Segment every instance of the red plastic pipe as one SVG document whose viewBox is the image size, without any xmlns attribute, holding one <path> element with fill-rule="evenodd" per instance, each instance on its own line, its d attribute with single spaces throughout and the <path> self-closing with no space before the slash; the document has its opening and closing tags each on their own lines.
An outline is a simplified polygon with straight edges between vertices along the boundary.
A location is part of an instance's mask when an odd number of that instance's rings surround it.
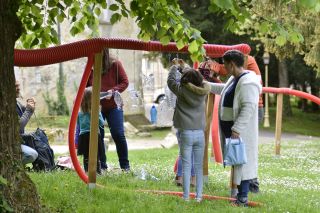
<svg viewBox="0 0 320 213">
<path fill-rule="evenodd" d="M 212 125 L 212 130 L 211 128 L 212 133 L 212 137 L 213 153 L 214 153 L 216 162 L 222 163 L 222 156 L 221 149 L 219 141 L 219 131 L 218 133 L 219 126 L 218 122 L 216 122 L 218 118 L 218 103 L 219 101 L 215 99 L 213 116 Z M 319 105 L 320 105 L 320 98 L 305 92 L 300 91 L 288 88 L 281 88 L 267 87 L 263 87 L 263 93 L 272 93 L 279 94 L 292 95 L 309 100 Z M 221 155 L 221 160 L 220 158 Z"/>
<path fill-rule="evenodd" d="M 175 52 L 188 53 L 188 48 L 187 46 L 179 50 L 176 46 L 176 43 L 171 42 L 167 45 L 162 45 L 160 42 L 156 41 L 145 42 L 133 39 L 109 38 L 93 38 L 95 39 L 90 39 L 76 42 L 53 47 L 41 49 L 27 50 L 15 49 L 14 56 L 14 60 L 15 66 L 26 67 L 39 66 L 63 62 L 83 57 L 87 57 L 91 54 L 98 53 L 104 48 L 113 48 L 120 49 L 139 50 L 151 51 L 170 52 Z M 245 54 L 249 54 L 251 50 L 250 46 L 246 44 L 230 45 L 222 45 L 206 44 L 203 45 L 206 50 L 207 55 L 213 57 L 221 57 L 227 50 L 236 49 L 244 53 Z"/>
<path fill-rule="evenodd" d="M 279 93 L 288 95 L 292 95 L 306 99 L 311 101 L 319 105 L 320 105 L 320 98 L 311 94 L 304 92 L 288 88 L 281 88 L 267 87 L 263 87 L 263 93 L 274 93 L 279 94 Z"/>
<path fill-rule="evenodd" d="M 181 52 L 188 53 L 188 46 L 178 50 L 175 43 L 171 42 L 166 46 L 157 41 L 143 42 L 138 40 L 130 39 L 108 38 L 109 39 L 101 38 L 95 38 L 93 39 L 85 40 L 53 47 L 41 49 L 27 50 L 15 49 L 14 56 L 14 62 L 15 66 L 27 67 L 38 66 L 53 64 L 84 57 L 88 57 L 88 61 L 77 93 L 69 124 L 69 150 L 72 161 L 76 171 L 80 178 L 86 183 L 88 183 L 88 178 L 82 169 L 77 158 L 75 149 L 74 136 L 77 116 L 85 87 L 92 67 L 94 54 L 99 52 L 104 48 L 130 49 L 131 50 L 159 51 L 164 52 Z M 251 48 L 246 44 L 242 44 L 230 46 L 231 45 L 221 45 L 205 44 L 204 47 L 206 50 L 208 56 L 215 57 L 221 57 L 225 51 L 232 49 L 236 49 L 243 52 L 245 54 L 249 54 Z"/>
<path fill-rule="evenodd" d="M 86 183 L 88 183 L 88 177 L 82 169 L 77 157 L 76 152 L 74 140 L 76 123 L 79 110 L 84 91 L 91 72 L 94 60 L 94 56 L 92 53 L 88 58 L 88 59 L 85 70 L 83 74 L 76 98 L 74 102 L 74 106 L 72 110 L 71 116 L 69 124 L 69 131 L 68 135 L 69 143 L 69 150 L 71 159 L 75 169 L 79 177 Z"/>
<path fill-rule="evenodd" d="M 183 192 L 167 191 L 149 190 L 136 190 L 140 192 L 141 192 L 157 194 L 164 195 L 169 195 L 182 197 L 183 196 Z M 203 197 L 201 198 L 208 200 L 221 200 L 232 201 L 236 200 L 234 198 L 226 197 L 216 196 L 203 194 Z M 257 207 L 262 205 L 262 204 L 258 202 L 248 201 L 248 205 L 252 207 Z M 190 193 L 190 197 L 193 198 L 195 198 L 195 193 Z"/>
<path fill-rule="evenodd" d="M 214 100 L 214 104 L 212 120 L 212 126 L 211 130 L 212 134 L 212 151 L 214 155 L 215 159 L 216 162 L 221 163 L 222 163 L 222 154 L 220 142 L 219 133 L 219 127 L 218 129 L 219 123 L 218 109 L 219 107 L 220 97 L 221 96 L 216 94 Z"/>
</svg>

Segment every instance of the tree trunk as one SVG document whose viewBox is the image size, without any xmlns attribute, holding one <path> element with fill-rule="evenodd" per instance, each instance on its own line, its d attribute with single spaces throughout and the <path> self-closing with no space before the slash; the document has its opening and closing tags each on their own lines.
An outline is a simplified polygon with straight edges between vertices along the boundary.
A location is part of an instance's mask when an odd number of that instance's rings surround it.
<svg viewBox="0 0 320 213">
<path fill-rule="evenodd" d="M 279 87 L 289 87 L 289 82 L 287 65 L 285 60 L 279 60 L 278 66 L 279 82 Z M 290 101 L 290 97 L 287 95 L 284 96 L 283 105 L 283 116 L 291 116 L 292 114 L 291 106 Z"/>
<path fill-rule="evenodd" d="M 39 198 L 34 184 L 25 172 L 21 162 L 21 153 L 18 116 L 16 110 L 15 76 L 13 67 L 14 59 L 14 48 L 15 42 L 21 34 L 21 24 L 16 15 L 19 6 L 18 1 L 6 0 L 1 0 L 0 3 L 0 58 L 0 77 L 1 81 L 0 86 L 0 166 L 0 212 L 7 212 L 9 207 L 4 207 L 2 203 L 7 203 L 16 212 L 39 212 L 40 210 Z"/>
</svg>

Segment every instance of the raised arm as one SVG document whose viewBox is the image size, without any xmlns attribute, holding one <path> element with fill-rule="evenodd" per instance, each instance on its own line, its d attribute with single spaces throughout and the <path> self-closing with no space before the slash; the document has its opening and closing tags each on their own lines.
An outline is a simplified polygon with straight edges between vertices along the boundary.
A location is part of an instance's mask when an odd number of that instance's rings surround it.
<svg viewBox="0 0 320 213">
<path fill-rule="evenodd" d="M 174 65 L 172 66 L 171 66 L 168 76 L 167 80 L 167 84 L 169 88 L 174 94 L 178 96 L 178 95 L 180 88 L 180 84 L 181 83 L 177 82 L 177 73 L 178 71 L 176 66 Z"/>
<path fill-rule="evenodd" d="M 208 82 L 209 86 L 210 84 L 211 89 L 211 93 L 215 94 L 219 94 L 220 95 L 225 85 L 224 83 L 216 83 Z"/>
<path fill-rule="evenodd" d="M 33 99 L 31 100 L 30 98 L 30 101 L 27 101 L 27 104 L 25 108 L 23 106 L 19 105 L 19 107 L 21 107 L 23 113 L 19 119 L 20 129 L 20 133 L 23 133 L 25 128 L 25 127 L 29 121 L 34 112 L 35 107 L 34 105 L 34 101 Z"/>
</svg>

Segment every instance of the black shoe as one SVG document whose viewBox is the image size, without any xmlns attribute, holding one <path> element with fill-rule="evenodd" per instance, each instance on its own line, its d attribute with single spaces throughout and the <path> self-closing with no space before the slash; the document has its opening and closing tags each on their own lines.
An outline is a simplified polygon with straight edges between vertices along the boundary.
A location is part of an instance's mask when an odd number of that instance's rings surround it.
<svg viewBox="0 0 320 213">
<path fill-rule="evenodd" d="M 130 167 L 126 168 L 124 168 L 121 170 L 125 173 L 130 173 L 131 171 Z"/>
<path fill-rule="evenodd" d="M 238 198 L 236 199 L 238 200 L 232 201 L 231 205 L 237 207 L 248 207 L 248 198 L 246 197 L 242 197 Z"/>
<path fill-rule="evenodd" d="M 107 170 L 108 168 L 108 166 L 106 165 L 101 165 L 101 170 Z"/>
<path fill-rule="evenodd" d="M 250 180 L 249 187 L 249 191 L 252 193 L 259 193 L 259 183 L 257 178 Z"/>
</svg>

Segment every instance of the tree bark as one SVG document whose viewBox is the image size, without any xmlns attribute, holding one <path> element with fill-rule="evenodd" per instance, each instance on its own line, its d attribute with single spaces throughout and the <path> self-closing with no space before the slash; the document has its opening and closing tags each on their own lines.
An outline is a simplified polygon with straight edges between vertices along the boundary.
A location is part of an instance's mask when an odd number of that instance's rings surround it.
<svg viewBox="0 0 320 213">
<path fill-rule="evenodd" d="M 21 34 L 21 24 L 16 15 L 19 7 L 19 1 L 5 0 L 1 0 L 0 5 L 0 59 L 0 116 L 0 181 L 0 204 L 7 203 L 8 203 L 15 212 L 39 212 L 40 210 L 39 198 L 35 186 L 29 177 L 25 172 L 21 162 L 21 152 L 18 116 L 16 110 L 15 75 L 14 77 L 14 44 Z M 0 205 L 0 212 L 6 212 L 8 209 Z"/>
<path fill-rule="evenodd" d="M 289 82 L 287 65 L 285 59 L 283 60 L 279 60 L 278 67 L 279 85 L 279 87 L 289 87 Z M 283 116 L 292 116 L 292 113 L 290 101 L 290 97 L 287 95 L 284 96 L 283 105 Z"/>
</svg>

